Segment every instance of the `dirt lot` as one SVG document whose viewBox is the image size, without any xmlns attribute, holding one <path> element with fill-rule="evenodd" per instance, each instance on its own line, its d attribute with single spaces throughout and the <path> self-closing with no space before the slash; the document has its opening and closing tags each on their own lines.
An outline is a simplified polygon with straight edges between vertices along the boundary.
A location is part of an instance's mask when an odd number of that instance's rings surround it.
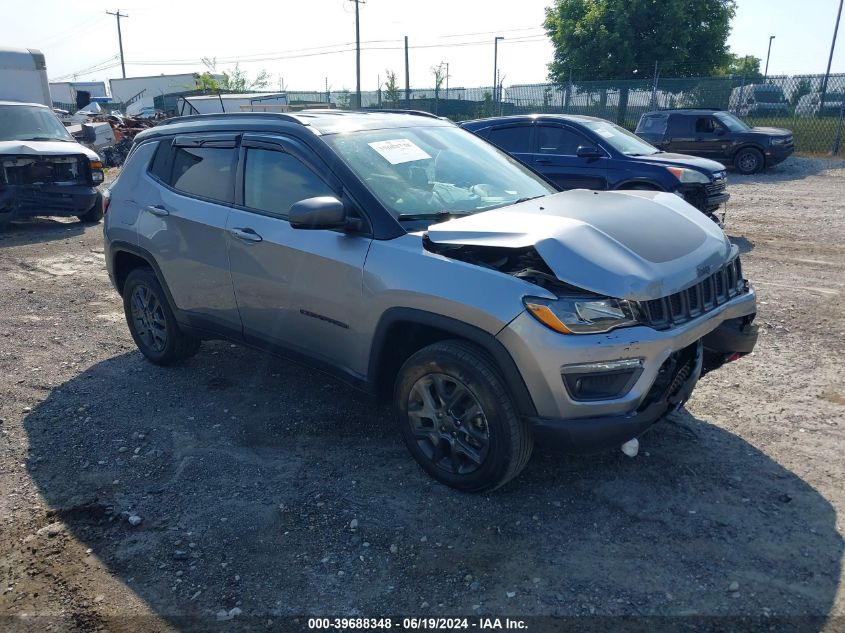
<svg viewBox="0 0 845 633">
<path fill-rule="evenodd" d="M 206 343 L 198 356 L 179 368 L 158 368 L 144 361 L 128 336 L 119 301 L 105 274 L 100 227 L 51 218 L 15 224 L 0 237 L 0 630 L 206 630 L 217 627 L 268 630 L 293 615 L 473 615 L 656 616 L 651 626 L 689 623 L 718 629 L 837 630 L 845 626 L 843 543 L 845 500 L 845 393 L 842 297 L 845 287 L 845 162 L 795 158 L 761 176 L 731 176 L 727 231 L 743 250 L 745 269 L 759 291 L 761 336 L 756 353 L 703 379 L 686 409 L 645 435 L 639 456 L 631 460 L 618 451 L 578 459 L 539 451 L 522 477 L 489 496 L 466 496 L 431 482 L 409 458 L 386 410 L 318 373 L 221 342 Z"/>
</svg>

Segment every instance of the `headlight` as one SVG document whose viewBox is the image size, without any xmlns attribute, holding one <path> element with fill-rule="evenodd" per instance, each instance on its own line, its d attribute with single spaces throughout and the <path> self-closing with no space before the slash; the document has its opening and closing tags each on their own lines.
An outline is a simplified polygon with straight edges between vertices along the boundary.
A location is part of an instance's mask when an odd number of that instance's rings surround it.
<svg viewBox="0 0 845 633">
<path fill-rule="evenodd" d="M 544 325 L 557 332 L 565 334 L 592 334 L 606 332 L 616 328 L 635 325 L 639 323 L 633 306 L 628 301 L 601 297 L 560 297 L 556 299 L 547 299 L 528 296 L 523 298 L 523 303 L 530 314 Z"/>
<path fill-rule="evenodd" d="M 789 139 L 785 138 L 772 138 L 771 141 L 771 145 L 783 145 L 787 143 Z"/>
<path fill-rule="evenodd" d="M 692 169 L 673 167 L 665 167 L 671 173 L 682 183 L 697 183 L 706 184 L 710 183 L 710 178 L 701 172 Z"/>
</svg>

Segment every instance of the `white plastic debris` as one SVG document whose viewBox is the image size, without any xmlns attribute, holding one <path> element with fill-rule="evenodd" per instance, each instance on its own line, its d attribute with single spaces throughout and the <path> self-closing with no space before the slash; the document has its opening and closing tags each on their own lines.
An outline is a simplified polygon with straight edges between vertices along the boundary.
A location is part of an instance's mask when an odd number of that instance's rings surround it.
<svg viewBox="0 0 845 633">
<path fill-rule="evenodd" d="M 632 458 L 637 456 L 639 449 L 639 442 L 637 438 L 634 438 L 624 443 L 621 447 L 622 452 L 627 456 Z"/>
</svg>

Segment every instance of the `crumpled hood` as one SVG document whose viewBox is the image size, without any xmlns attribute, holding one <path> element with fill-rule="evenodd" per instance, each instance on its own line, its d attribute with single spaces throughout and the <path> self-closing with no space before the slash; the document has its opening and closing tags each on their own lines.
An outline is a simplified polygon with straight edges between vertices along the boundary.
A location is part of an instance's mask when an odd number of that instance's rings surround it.
<svg viewBox="0 0 845 633">
<path fill-rule="evenodd" d="M 44 156 L 53 155 L 73 155 L 84 154 L 91 160 L 100 160 L 100 157 L 92 150 L 76 142 L 52 141 L 24 141 L 16 140 L 14 141 L 0 141 L 0 155 L 40 155 Z"/>
<path fill-rule="evenodd" d="M 636 300 L 647 300 L 666 296 L 692 285 L 718 269 L 736 250 L 716 224 L 676 195 L 662 192 L 644 191 L 601 192 L 584 190 L 572 190 L 515 205 L 433 225 L 427 231 L 428 238 L 435 244 L 486 246 L 504 248 L 534 247 L 558 279 L 568 284 L 606 296 Z"/>
</svg>

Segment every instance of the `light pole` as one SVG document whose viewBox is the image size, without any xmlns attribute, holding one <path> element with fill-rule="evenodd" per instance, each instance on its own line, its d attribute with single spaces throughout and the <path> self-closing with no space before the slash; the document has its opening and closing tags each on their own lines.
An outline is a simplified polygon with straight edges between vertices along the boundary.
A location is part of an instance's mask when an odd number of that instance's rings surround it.
<svg viewBox="0 0 845 633">
<path fill-rule="evenodd" d="M 496 36 L 494 39 L 494 70 L 493 93 L 493 100 L 495 103 L 498 99 L 497 93 L 498 95 L 498 78 L 497 57 L 498 41 L 506 39 L 502 36 Z"/>
<path fill-rule="evenodd" d="M 767 77 L 769 62 L 770 55 L 772 43 L 772 41 L 777 36 L 771 35 L 769 38 L 768 49 L 765 68 L 764 75 L 764 82 Z"/>
</svg>

